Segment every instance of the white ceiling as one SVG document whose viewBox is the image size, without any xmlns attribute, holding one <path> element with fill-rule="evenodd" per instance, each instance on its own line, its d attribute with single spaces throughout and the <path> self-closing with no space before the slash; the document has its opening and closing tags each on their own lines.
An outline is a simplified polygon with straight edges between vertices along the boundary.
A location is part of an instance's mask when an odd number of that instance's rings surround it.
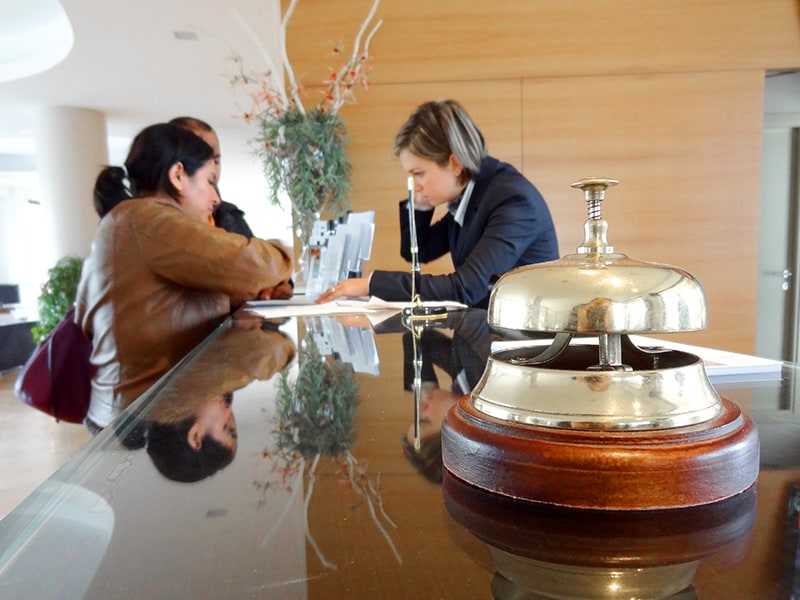
<svg viewBox="0 0 800 600">
<path fill-rule="evenodd" d="M 36 110 L 47 106 L 69 106 L 95 109 L 106 114 L 109 136 L 127 139 L 147 124 L 186 114 L 208 120 L 215 128 L 241 131 L 245 137 L 247 129 L 239 119 L 237 106 L 245 102 L 228 85 L 233 66 L 229 58 L 232 49 L 241 54 L 255 67 L 266 68 L 256 47 L 234 15 L 234 9 L 245 19 L 261 41 L 274 53 L 279 33 L 279 0 L 60 0 L 73 28 L 75 45 L 63 61 L 42 73 L 22 79 L 0 83 L 0 159 L 9 164 L 15 154 L 31 154 L 33 150 L 32 132 Z M 2 0 L 0 36 L 8 34 L 11 27 L 25 27 L 26 19 L 12 19 L 15 11 L 30 13 L 30 8 L 43 0 Z M 195 32 L 197 40 L 179 40 L 174 32 Z"/>
</svg>

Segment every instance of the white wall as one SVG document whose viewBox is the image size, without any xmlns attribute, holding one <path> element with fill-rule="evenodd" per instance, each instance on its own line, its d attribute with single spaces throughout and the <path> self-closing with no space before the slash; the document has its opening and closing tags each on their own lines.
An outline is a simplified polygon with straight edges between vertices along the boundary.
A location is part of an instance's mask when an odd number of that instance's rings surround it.
<svg viewBox="0 0 800 600">
<path fill-rule="evenodd" d="M 286 209 L 271 205 L 268 198 L 268 186 L 260 165 L 253 155 L 247 140 L 250 130 L 216 128 L 220 141 L 220 147 L 222 158 L 222 170 L 219 187 L 223 199 L 236 205 L 245 212 L 245 218 L 256 236 L 263 239 L 280 239 L 286 246 L 291 247 L 293 242 L 291 227 L 291 212 L 286 201 Z"/>
<path fill-rule="evenodd" d="M 45 220 L 42 214 L 43 210 L 40 204 L 41 193 L 35 175 L 17 177 L 14 183 L 0 184 L 0 283 L 14 283 L 20 285 L 21 302 L 25 310 L 19 316 L 35 316 L 36 306 L 40 286 L 46 277 L 47 271 L 54 261 L 54 250 L 49 236 L 45 235 Z"/>
</svg>

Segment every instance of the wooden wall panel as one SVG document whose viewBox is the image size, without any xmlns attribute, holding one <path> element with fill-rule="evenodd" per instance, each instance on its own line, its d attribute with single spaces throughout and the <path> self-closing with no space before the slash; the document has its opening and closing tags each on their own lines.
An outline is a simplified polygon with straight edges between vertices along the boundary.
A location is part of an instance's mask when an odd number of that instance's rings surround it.
<svg viewBox="0 0 800 600">
<path fill-rule="evenodd" d="M 757 71 L 587 78 L 525 80 L 523 98 L 524 173 L 540 187 L 551 208 L 557 226 L 562 254 L 573 252 L 582 241 L 586 208 L 580 192 L 569 187 L 571 182 L 587 175 L 617 178 L 622 182 L 610 190 L 602 211 L 609 223 L 609 242 L 621 252 L 637 259 L 669 263 L 685 268 L 702 282 L 709 299 L 709 326 L 705 331 L 671 339 L 747 352 L 753 351 L 758 247 L 759 183 L 763 95 L 763 73 Z"/>
<path fill-rule="evenodd" d="M 382 0 L 376 15 L 385 21 L 372 46 L 375 59 L 373 83 L 426 82 L 509 78 L 718 70 L 797 67 L 800 51 L 800 14 L 797 0 L 601 0 L 505 0 L 493 2 L 470 0 Z M 289 25 L 289 57 L 307 85 L 324 78 L 331 41 L 351 50 L 354 37 L 373 0 L 350 0 L 344 3 L 327 0 L 301 0 Z"/>
<path fill-rule="evenodd" d="M 373 86 L 357 105 L 345 111 L 352 139 L 349 149 L 354 164 L 353 193 L 355 210 L 376 209 L 377 234 L 370 268 L 406 269 L 399 255 L 397 203 L 405 194 L 406 176 L 391 152 L 395 132 L 415 105 L 430 98 L 453 97 L 464 103 L 482 129 L 493 154 L 521 168 L 546 196 L 557 226 L 562 254 L 574 252 L 582 240 L 585 205 L 579 192 L 570 188 L 570 183 L 583 176 L 600 175 L 620 179 L 623 183 L 611 190 L 603 211 L 610 223 L 609 239 L 619 250 L 635 258 L 673 264 L 684 268 L 700 279 L 709 296 L 709 329 L 672 339 L 750 352 L 754 343 L 760 153 L 763 73 L 743 72 L 597 78 L 589 77 L 479 83 L 457 83 Z M 449 272 L 452 264 L 447 260 L 425 265 L 423 272 Z"/>
<path fill-rule="evenodd" d="M 596 174 L 622 179 L 605 208 L 612 244 L 635 258 L 668 262 L 686 268 L 702 281 L 709 298 L 709 329 L 672 339 L 744 352 L 754 351 L 760 154 L 765 69 L 800 67 L 800 2 L 796 0 L 735 0 L 722 4 L 714 0 L 590 0 L 478 2 L 474 0 L 443 0 L 434 3 L 411 0 L 382 0 L 377 15 L 385 21 L 372 45 L 373 57 L 370 89 L 357 91 L 357 103 L 342 110 L 351 135 L 354 209 L 376 209 L 377 234 L 370 268 L 407 269 L 398 254 L 397 201 L 406 194 L 405 175 L 391 153 L 394 134 L 412 109 L 425 100 L 451 96 L 463 102 L 485 134 L 492 154 L 517 166 L 542 190 L 555 216 L 562 252 L 572 253 L 581 240 L 585 211 L 579 193 L 568 186 L 575 178 Z M 310 97 L 335 61 L 328 53 L 333 42 L 348 50 L 372 0 L 341 2 L 301 0 L 289 25 L 288 52 L 296 73 Z M 425 272 L 447 272 L 452 267 L 448 259 L 424 266 Z"/>
</svg>

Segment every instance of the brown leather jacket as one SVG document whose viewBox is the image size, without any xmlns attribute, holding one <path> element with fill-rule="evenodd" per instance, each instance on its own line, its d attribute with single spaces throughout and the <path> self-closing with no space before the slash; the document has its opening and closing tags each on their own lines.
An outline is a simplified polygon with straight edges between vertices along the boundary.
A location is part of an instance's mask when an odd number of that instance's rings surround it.
<svg viewBox="0 0 800 600">
<path fill-rule="evenodd" d="M 255 298 L 260 291 L 288 280 L 291 274 L 291 257 L 279 245 L 226 232 L 188 217 L 176 202 L 161 198 L 145 198 L 123 202 L 101 220 L 83 269 L 76 302 L 76 320 L 93 343 L 92 363 L 99 369 L 92 383 L 92 396 L 88 417 L 103 428 L 207 336 L 230 313 L 230 298 Z"/>
<path fill-rule="evenodd" d="M 199 408 L 208 402 L 209 398 L 238 390 L 254 380 L 266 380 L 285 368 L 295 356 L 296 348 L 293 341 L 277 330 L 263 330 L 259 318 L 253 327 L 246 328 L 248 321 L 234 320 L 216 334 L 210 344 L 206 344 L 179 375 L 164 387 L 159 389 L 159 403 L 147 414 L 146 419 L 162 423 L 177 423 L 196 416 Z"/>
</svg>

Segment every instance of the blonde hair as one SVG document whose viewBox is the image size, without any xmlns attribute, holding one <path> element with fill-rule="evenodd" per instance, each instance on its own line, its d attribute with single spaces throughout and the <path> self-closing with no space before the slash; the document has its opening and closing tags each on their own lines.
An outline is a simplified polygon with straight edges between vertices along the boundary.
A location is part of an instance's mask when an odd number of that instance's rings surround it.
<svg viewBox="0 0 800 600">
<path fill-rule="evenodd" d="M 427 102 L 419 106 L 411 115 L 397 133 L 393 152 L 396 157 L 404 149 L 415 155 L 443 166 L 447 164 L 453 154 L 463 168 L 461 176 L 462 184 L 478 175 L 481 163 L 488 153 L 484 137 L 462 105 L 453 99 Z"/>
</svg>

